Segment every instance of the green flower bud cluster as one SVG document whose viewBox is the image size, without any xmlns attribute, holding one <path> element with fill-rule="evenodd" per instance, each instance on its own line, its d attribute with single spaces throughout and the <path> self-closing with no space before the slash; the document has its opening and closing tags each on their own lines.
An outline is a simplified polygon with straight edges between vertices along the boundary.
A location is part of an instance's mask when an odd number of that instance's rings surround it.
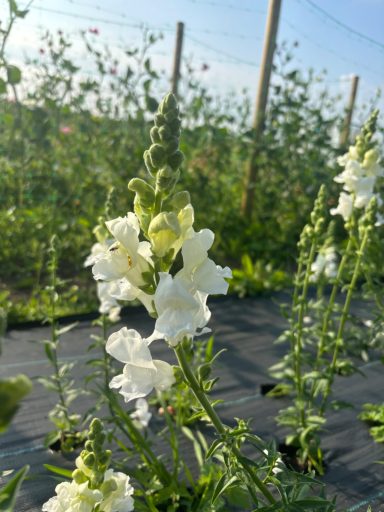
<svg viewBox="0 0 384 512">
<path fill-rule="evenodd" d="M 99 488 L 103 482 L 105 473 L 111 461 L 111 451 L 103 448 L 106 437 L 102 422 L 98 418 L 94 418 L 91 422 L 88 435 L 88 439 L 85 444 L 85 448 L 81 453 L 77 464 L 78 468 L 72 474 L 73 479 L 79 484 L 88 480 L 90 488 L 95 489 Z"/>
<path fill-rule="evenodd" d="M 324 248 L 333 247 L 335 243 L 336 229 L 337 223 L 333 220 L 329 223 L 325 237 Z"/>
<path fill-rule="evenodd" d="M 360 134 L 357 135 L 355 144 L 360 160 L 364 160 L 365 153 L 371 149 L 376 145 L 372 140 L 372 139 L 376 131 L 376 128 L 379 111 L 377 109 L 372 112 L 370 116 L 363 126 Z"/>
<path fill-rule="evenodd" d="M 316 198 L 313 210 L 310 215 L 312 225 L 314 228 L 314 235 L 319 236 L 323 231 L 326 218 L 326 201 L 325 188 L 323 184 L 320 188 L 317 198 Z"/>
<path fill-rule="evenodd" d="M 179 141 L 181 130 L 181 122 L 176 97 L 170 92 L 162 101 L 155 116 L 155 123 L 150 132 L 152 144 L 149 149 L 144 152 L 144 162 L 149 173 L 155 182 L 153 186 L 143 179 L 135 178 L 129 182 L 128 189 L 135 193 L 134 210 L 139 219 L 144 233 L 148 232 L 149 225 L 154 215 L 161 211 L 162 202 L 168 197 L 169 198 L 179 178 L 180 173 L 179 169 L 184 157 L 179 148 Z"/>
<path fill-rule="evenodd" d="M 155 125 L 150 132 L 152 143 L 150 149 L 144 152 L 144 160 L 148 170 L 152 176 L 156 176 L 157 172 L 168 165 L 174 172 L 178 170 L 184 158 L 182 153 L 179 149 L 179 142 L 181 122 L 179 115 L 179 110 L 175 96 L 170 92 L 162 101 L 159 106 L 157 114 L 155 116 Z"/>
<path fill-rule="evenodd" d="M 361 218 L 359 222 L 359 235 L 361 239 L 367 231 L 368 233 L 372 231 L 374 227 L 376 222 L 377 208 L 377 200 L 374 196 L 370 201 L 366 210 L 364 214 Z"/>
</svg>

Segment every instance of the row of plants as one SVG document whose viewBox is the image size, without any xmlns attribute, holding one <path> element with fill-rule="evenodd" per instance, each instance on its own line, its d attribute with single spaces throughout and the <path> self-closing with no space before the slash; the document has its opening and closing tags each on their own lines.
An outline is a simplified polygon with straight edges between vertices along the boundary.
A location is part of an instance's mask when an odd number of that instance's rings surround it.
<svg viewBox="0 0 384 512">
<path fill-rule="evenodd" d="M 165 82 L 163 75 L 152 67 L 150 54 L 159 36 L 144 30 L 140 45 L 119 50 L 118 59 L 114 48 L 103 44 L 94 28 L 75 36 L 61 32 L 42 34 L 39 56 L 29 59 L 23 72 L 8 56 L 7 47 L 10 33 L 27 13 L 10 0 L 8 18 L 2 25 L 0 53 L 0 205 L 0 225 L 4 234 L 0 252 L 1 307 L 9 312 L 10 322 L 45 317 L 47 303 L 41 300 L 41 291 L 47 282 L 47 249 L 52 235 L 62 233 L 60 278 L 72 280 L 72 291 L 61 307 L 61 314 L 96 308 L 96 299 L 83 264 L 92 236 L 92 230 L 102 212 L 106 189 L 121 190 L 132 176 L 145 177 L 142 155 L 149 141 L 148 130 L 149 116 L 156 110 Z M 267 118 L 258 165 L 259 169 L 254 212 L 251 219 L 245 219 L 240 213 L 240 201 L 245 173 L 254 143 L 249 118 L 251 101 L 246 93 L 240 97 L 215 97 L 200 83 L 198 70 L 186 62 L 180 87 L 184 129 L 181 148 L 187 157 L 178 187 L 189 189 L 196 205 L 196 226 L 203 226 L 208 218 L 216 228 L 216 238 L 212 251 L 219 262 L 229 261 L 237 270 L 233 290 L 241 295 L 279 288 L 290 282 L 289 274 L 294 265 L 294 250 L 320 183 L 331 184 L 336 171 L 335 158 L 339 150 L 333 136 L 342 121 L 334 105 L 339 101 L 325 90 L 316 96 L 324 77 L 298 71 L 293 64 L 294 49 L 283 45 L 277 50 Z M 117 193 L 111 205 L 115 213 L 127 208 L 126 197 Z M 74 43 L 81 45 L 86 56 L 80 63 L 73 48 Z M 28 238 L 28 251 L 22 249 Z"/>
<path fill-rule="evenodd" d="M 337 374 L 345 378 L 357 371 L 355 357 L 363 352 L 382 351 L 383 312 L 381 275 L 378 269 L 382 261 L 381 233 L 383 220 L 380 208 L 379 184 L 383 174 L 375 134 L 377 111 L 373 112 L 356 141 L 339 161 L 344 170 L 334 180 L 343 185 L 337 207 L 329 209 L 326 188 L 321 187 L 309 220 L 301 233 L 293 302 L 288 312 L 289 328 L 282 337 L 290 342 L 286 357 L 271 373 L 280 380 L 273 393 L 289 395 L 292 405 L 278 413 L 277 422 L 288 429 L 287 444 L 294 448 L 295 461 L 289 460 L 277 450 L 273 441 L 266 441 L 255 435 L 247 419 L 236 419 L 232 426 L 222 423 L 211 393 L 217 381 L 211 369 L 219 354 L 214 354 L 212 338 L 205 346 L 194 339 L 209 332 L 210 311 L 207 305 L 208 295 L 227 294 L 231 269 L 217 265 L 207 254 L 214 242 L 214 233 L 209 229 L 195 230 L 194 212 L 189 193 L 177 189 L 183 155 L 179 148 L 181 120 L 175 98 L 169 93 L 160 104 L 150 133 L 152 144 L 143 154 L 148 177 L 131 179 L 127 187 L 134 195 L 134 210 L 123 217 L 112 218 L 110 197 L 94 231 L 97 240 L 86 261 L 96 279 L 101 317 L 95 322 L 101 329 L 90 348 L 102 354 L 88 361 L 93 370 L 87 381 L 98 400 L 82 417 L 71 402 L 83 392 L 75 389 L 71 375 L 72 364 L 61 362 L 58 356 L 61 335 L 75 326 L 59 327 L 57 321 L 58 288 L 56 236 L 52 239 L 49 254 L 50 285 L 47 290 L 50 306 L 51 339 L 44 341 L 45 353 L 52 366 L 53 376 L 39 379 L 47 389 L 57 393 L 58 402 L 49 415 L 56 429 L 47 436 L 47 444 L 65 452 L 83 447 L 77 458 L 74 472 L 51 466 L 46 467 L 64 480 L 56 486 L 56 495 L 43 505 L 44 512 L 80 510 L 87 512 L 103 512 L 180 510 L 337 511 L 337 496 L 328 496 L 320 478 L 324 471 L 321 439 L 330 410 L 341 410 L 347 405 L 333 397 L 333 385 Z M 122 303 L 138 299 L 155 320 L 153 333 L 145 339 L 136 330 L 125 327 L 109 335 L 108 330 L 118 318 Z M 357 282 L 371 303 L 371 330 L 380 336 L 367 337 L 367 327 L 358 336 L 349 310 L 357 290 Z M 158 454 L 155 440 L 146 429 L 151 418 L 150 408 L 144 398 L 154 390 L 164 418 L 159 434 L 167 440 L 168 451 Z M 177 366 L 151 357 L 150 345 L 163 340 L 176 357 Z M 180 449 L 180 440 L 184 435 L 193 445 L 196 462 L 192 467 Z M 337 221 L 344 232 L 344 241 L 339 245 L 335 236 Z M 308 298 L 309 282 L 316 283 L 317 292 L 315 300 Z M 136 400 L 136 407 L 131 409 L 119 401 L 118 392 L 127 404 Z M 332 284 L 331 293 L 326 293 L 325 284 Z M 107 408 L 102 420 L 93 417 L 103 412 Z"/>
</svg>

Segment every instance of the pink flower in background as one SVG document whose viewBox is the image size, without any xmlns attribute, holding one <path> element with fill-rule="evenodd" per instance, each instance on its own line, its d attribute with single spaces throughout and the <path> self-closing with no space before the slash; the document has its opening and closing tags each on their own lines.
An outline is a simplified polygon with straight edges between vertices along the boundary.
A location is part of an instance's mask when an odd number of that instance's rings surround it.
<svg viewBox="0 0 384 512">
<path fill-rule="evenodd" d="M 112 75 L 116 75 L 117 73 L 117 69 L 116 67 L 112 67 L 111 69 L 110 67 L 110 74 Z"/>
<path fill-rule="evenodd" d="M 45 50 L 42 48 L 40 48 L 39 51 L 40 54 L 43 55 L 45 54 Z"/>
<path fill-rule="evenodd" d="M 67 135 L 65 134 L 69 134 L 72 133 L 73 129 L 69 126 L 61 126 L 59 130 L 60 132 L 61 133 Z"/>
<path fill-rule="evenodd" d="M 89 32 L 92 34 L 99 35 L 99 29 L 96 27 L 91 27 L 90 29 L 89 27 Z"/>
</svg>

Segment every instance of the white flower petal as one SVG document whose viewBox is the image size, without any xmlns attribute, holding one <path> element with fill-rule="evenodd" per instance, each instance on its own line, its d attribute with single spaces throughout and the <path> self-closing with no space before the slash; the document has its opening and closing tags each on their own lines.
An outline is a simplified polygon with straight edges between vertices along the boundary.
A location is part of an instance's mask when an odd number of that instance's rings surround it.
<svg viewBox="0 0 384 512">
<path fill-rule="evenodd" d="M 109 336 L 106 345 L 106 351 L 116 359 L 124 363 L 129 363 L 133 365 L 144 367 L 149 369 L 153 369 L 152 358 L 147 344 L 136 330 L 123 327 L 123 328 Z"/>
<path fill-rule="evenodd" d="M 157 371 L 155 375 L 154 374 L 154 379 L 153 383 L 156 390 L 161 391 L 167 390 L 175 383 L 175 379 L 174 372 L 172 366 L 165 362 L 160 360 L 152 360 L 155 366 Z"/>
<path fill-rule="evenodd" d="M 213 243 L 214 239 L 214 233 L 208 229 L 204 229 L 196 233 L 195 233 L 193 237 L 189 239 L 184 241 L 182 248 L 182 252 L 184 267 L 187 271 L 191 271 L 203 262 L 207 257 L 207 252 L 211 247 Z"/>
</svg>

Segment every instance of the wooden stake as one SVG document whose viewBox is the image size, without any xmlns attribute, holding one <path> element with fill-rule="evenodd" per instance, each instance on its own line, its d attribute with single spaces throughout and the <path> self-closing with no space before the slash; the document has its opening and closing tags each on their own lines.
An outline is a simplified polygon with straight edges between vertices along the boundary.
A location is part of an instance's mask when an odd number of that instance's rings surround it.
<svg viewBox="0 0 384 512">
<path fill-rule="evenodd" d="M 359 76 L 355 75 L 352 77 L 352 81 L 350 93 L 349 102 L 344 123 L 343 129 L 340 136 L 340 145 L 343 149 L 347 145 L 349 140 L 350 130 L 352 118 L 357 92 L 358 85 L 359 81 Z"/>
<path fill-rule="evenodd" d="M 184 30 L 184 22 L 178 22 L 176 32 L 176 39 L 174 57 L 172 79 L 172 85 L 171 89 L 173 94 L 177 96 L 179 77 L 180 79 L 180 69 L 182 50 Z"/>
<path fill-rule="evenodd" d="M 265 114 L 268 96 L 269 85 L 271 74 L 278 27 L 281 7 L 281 0 L 269 0 L 269 4 L 266 27 L 262 59 L 261 63 L 255 113 L 253 123 L 253 128 L 255 143 L 254 150 L 250 161 L 243 192 L 241 209 L 243 214 L 249 218 L 252 214 L 254 198 L 254 189 L 257 177 L 257 170 L 256 159 L 258 151 L 259 140 L 264 127 Z"/>
</svg>

